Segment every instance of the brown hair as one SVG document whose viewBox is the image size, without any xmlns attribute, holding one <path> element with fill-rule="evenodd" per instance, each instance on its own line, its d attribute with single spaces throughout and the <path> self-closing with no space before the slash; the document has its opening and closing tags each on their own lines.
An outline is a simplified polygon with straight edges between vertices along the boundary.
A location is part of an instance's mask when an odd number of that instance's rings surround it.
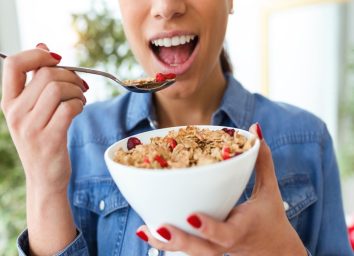
<svg viewBox="0 0 354 256">
<path fill-rule="evenodd" d="M 226 50 L 227 49 L 223 48 L 221 53 L 220 56 L 220 60 L 222 68 L 223 73 L 233 73 L 233 67 L 230 60 L 229 55 Z"/>
</svg>

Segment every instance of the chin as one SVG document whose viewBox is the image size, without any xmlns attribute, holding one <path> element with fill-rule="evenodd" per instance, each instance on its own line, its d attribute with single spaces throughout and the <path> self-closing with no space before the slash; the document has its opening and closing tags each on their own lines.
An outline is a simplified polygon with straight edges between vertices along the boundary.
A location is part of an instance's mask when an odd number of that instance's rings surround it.
<svg viewBox="0 0 354 256">
<path fill-rule="evenodd" d="M 168 88 L 161 91 L 157 92 L 158 95 L 172 99 L 187 99 L 196 95 L 196 93 L 198 90 L 196 85 L 195 82 L 190 81 L 180 82 L 177 81 L 176 83 Z"/>
</svg>

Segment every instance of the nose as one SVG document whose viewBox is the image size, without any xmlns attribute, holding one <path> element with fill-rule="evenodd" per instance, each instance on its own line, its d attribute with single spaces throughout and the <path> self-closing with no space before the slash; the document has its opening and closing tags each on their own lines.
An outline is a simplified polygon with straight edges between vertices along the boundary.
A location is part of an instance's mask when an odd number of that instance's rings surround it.
<svg viewBox="0 0 354 256">
<path fill-rule="evenodd" d="M 152 16 L 158 19 L 163 19 L 170 20 L 170 19 L 182 16 L 186 11 L 186 4 L 184 0 L 154 0 L 152 1 L 151 14 Z"/>
</svg>

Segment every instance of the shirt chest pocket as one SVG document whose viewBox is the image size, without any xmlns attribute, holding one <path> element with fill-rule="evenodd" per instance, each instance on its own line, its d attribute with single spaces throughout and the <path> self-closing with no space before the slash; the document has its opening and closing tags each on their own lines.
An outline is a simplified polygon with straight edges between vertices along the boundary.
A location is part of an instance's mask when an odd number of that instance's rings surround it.
<svg viewBox="0 0 354 256">
<path fill-rule="evenodd" d="M 75 190 L 73 194 L 73 208 L 76 223 L 82 231 L 89 247 L 93 255 L 119 255 L 119 253 L 123 239 L 128 216 L 129 206 L 127 202 L 121 194 L 111 178 L 91 178 L 93 179 L 77 182 L 75 185 Z"/>
<path fill-rule="evenodd" d="M 303 231 L 305 223 L 310 220 L 311 212 L 312 211 L 311 207 L 317 200 L 317 196 L 313 185 L 310 179 L 308 174 L 303 173 L 297 173 L 295 174 L 288 174 L 285 176 L 278 179 L 278 183 L 282 198 L 285 212 L 288 218 L 292 225 L 297 231 L 299 234 Z M 249 185 L 245 190 L 247 198 L 251 196 L 253 188 L 253 185 Z"/>
</svg>

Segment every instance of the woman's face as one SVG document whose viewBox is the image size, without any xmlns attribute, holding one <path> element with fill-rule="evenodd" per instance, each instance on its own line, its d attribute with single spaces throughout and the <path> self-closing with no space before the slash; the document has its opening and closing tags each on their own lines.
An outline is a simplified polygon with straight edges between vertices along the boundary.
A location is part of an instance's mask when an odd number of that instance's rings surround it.
<svg viewBox="0 0 354 256">
<path fill-rule="evenodd" d="M 137 59 L 147 73 L 152 76 L 159 72 L 166 73 L 175 73 L 178 77 L 176 84 L 161 92 L 167 95 L 177 97 L 185 97 L 192 94 L 207 82 L 212 83 L 217 71 L 221 72 L 219 60 L 219 55 L 222 48 L 228 19 L 228 15 L 232 6 L 232 0 L 139 0 L 135 1 L 129 0 L 120 0 L 120 4 L 125 32 L 131 47 Z"/>
</svg>

